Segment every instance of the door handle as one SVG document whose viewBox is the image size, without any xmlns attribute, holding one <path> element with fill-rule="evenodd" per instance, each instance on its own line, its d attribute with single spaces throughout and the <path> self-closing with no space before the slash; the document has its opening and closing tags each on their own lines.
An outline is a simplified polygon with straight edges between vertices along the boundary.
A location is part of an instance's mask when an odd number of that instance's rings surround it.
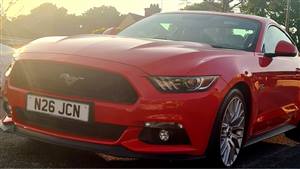
<svg viewBox="0 0 300 169">
<path fill-rule="evenodd" d="M 296 68 L 296 72 L 300 72 L 300 68 Z"/>
</svg>

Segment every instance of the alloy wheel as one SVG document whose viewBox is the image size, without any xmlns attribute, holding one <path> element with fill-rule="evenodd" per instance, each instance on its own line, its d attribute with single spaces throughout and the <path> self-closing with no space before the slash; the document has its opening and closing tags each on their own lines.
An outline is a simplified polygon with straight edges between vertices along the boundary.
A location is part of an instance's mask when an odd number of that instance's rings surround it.
<svg viewBox="0 0 300 169">
<path fill-rule="evenodd" d="M 238 97 L 233 97 L 227 106 L 221 123 L 220 146 L 220 151 L 221 159 L 224 165 L 228 167 L 233 165 L 233 164 L 236 160 L 242 147 L 243 138 L 245 129 L 245 107 L 242 99 Z"/>
</svg>

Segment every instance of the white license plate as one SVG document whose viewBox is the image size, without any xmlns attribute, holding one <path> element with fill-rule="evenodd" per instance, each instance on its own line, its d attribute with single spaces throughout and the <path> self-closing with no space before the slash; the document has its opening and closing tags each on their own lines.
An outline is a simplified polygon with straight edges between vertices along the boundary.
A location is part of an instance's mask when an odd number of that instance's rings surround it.
<svg viewBox="0 0 300 169">
<path fill-rule="evenodd" d="M 81 103 L 63 100 L 46 97 L 40 96 L 31 95 L 27 95 L 27 108 L 26 106 L 27 111 L 31 111 L 50 115 L 54 116 L 67 118 L 75 120 L 79 120 L 81 121 L 88 122 L 89 118 L 90 105 L 88 104 Z"/>
</svg>

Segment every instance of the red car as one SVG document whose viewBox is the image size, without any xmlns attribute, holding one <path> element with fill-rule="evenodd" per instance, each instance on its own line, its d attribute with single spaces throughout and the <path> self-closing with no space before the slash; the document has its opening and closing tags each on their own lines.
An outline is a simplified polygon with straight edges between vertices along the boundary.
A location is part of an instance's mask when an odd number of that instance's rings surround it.
<svg viewBox="0 0 300 169">
<path fill-rule="evenodd" d="M 281 133 L 289 131 L 289 136 L 295 139 L 299 138 L 300 132 L 297 126 L 300 119 L 299 111 L 300 103 L 300 62 L 298 50 L 289 35 L 275 22 L 270 19 L 247 15 L 186 11 L 158 14 L 147 18 L 129 27 L 116 35 L 82 35 L 67 37 L 50 37 L 37 40 L 27 45 L 11 67 L 6 72 L 5 86 L 2 92 L 7 116 L 2 122 L 5 126 L 14 125 L 13 130 L 18 134 L 41 141 L 125 157 L 171 159 L 195 159 L 205 157 L 216 159 L 221 165 L 232 166 L 240 153 L 241 148 Z M 105 33 L 113 33 L 113 29 Z"/>
</svg>

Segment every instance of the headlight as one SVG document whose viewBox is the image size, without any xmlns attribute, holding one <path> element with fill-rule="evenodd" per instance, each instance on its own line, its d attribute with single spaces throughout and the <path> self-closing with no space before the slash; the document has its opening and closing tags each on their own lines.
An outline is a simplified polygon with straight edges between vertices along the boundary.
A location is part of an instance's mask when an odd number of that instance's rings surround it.
<svg viewBox="0 0 300 169">
<path fill-rule="evenodd" d="M 150 78 L 152 82 L 155 86 L 157 88 L 161 91 L 166 92 L 179 92 L 177 93 L 191 92 L 202 91 L 207 89 L 217 80 L 218 76 L 201 76 L 199 77 L 152 77 Z"/>
</svg>

